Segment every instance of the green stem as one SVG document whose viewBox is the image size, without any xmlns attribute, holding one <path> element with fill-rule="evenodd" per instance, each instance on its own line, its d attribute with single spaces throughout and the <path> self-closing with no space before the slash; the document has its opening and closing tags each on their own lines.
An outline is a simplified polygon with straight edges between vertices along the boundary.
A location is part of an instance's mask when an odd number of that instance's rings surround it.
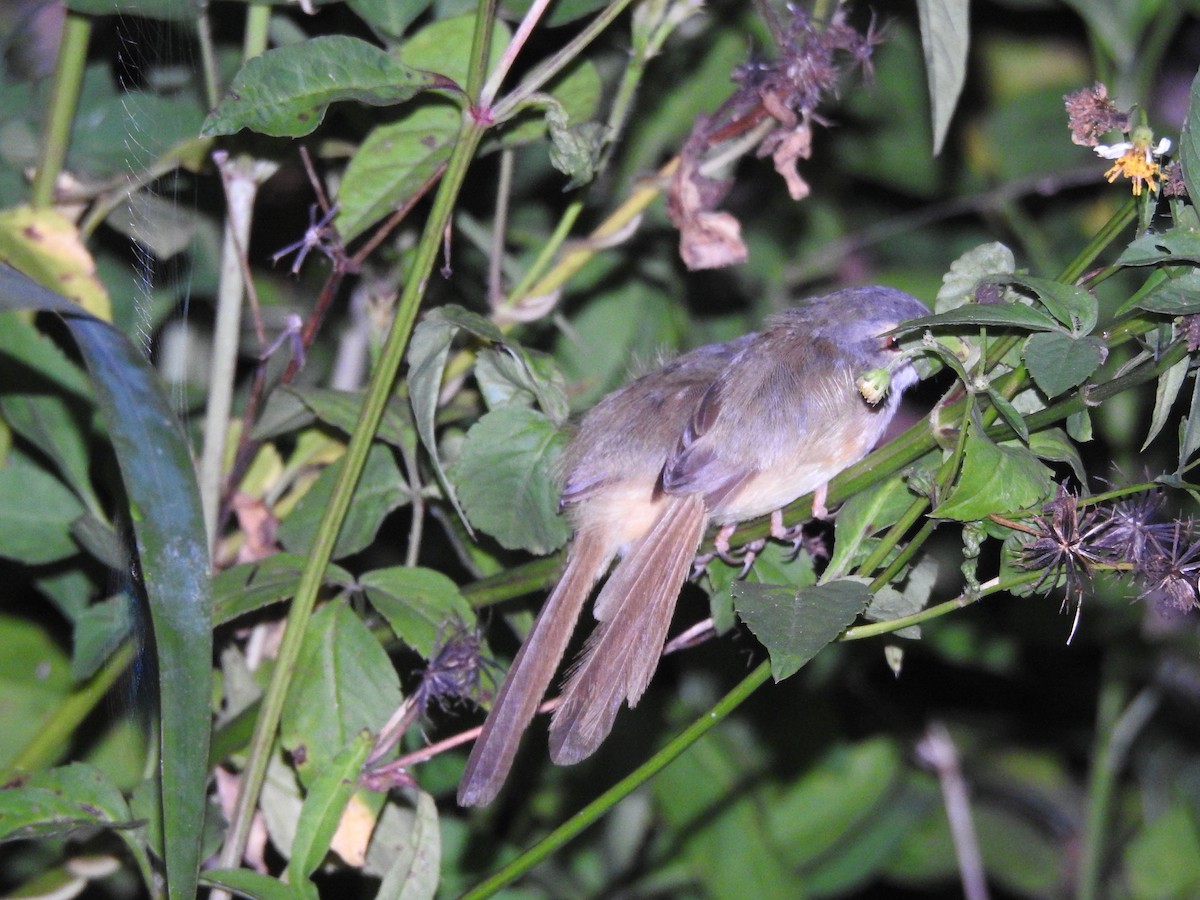
<svg viewBox="0 0 1200 900">
<path fill-rule="evenodd" d="M 1131 197 L 1107 222 L 1063 271 L 1058 280 L 1067 284 L 1073 283 L 1083 276 L 1099 255 L 1135 220 L 1137 213 L 1137 204 Z"/>
<path fill-rule="evenodd" d="M 205 101 L 209 109 L 215 108 L 220 98 L 216 58 L 208 0 L 202 0 L 198 9 L 196 22 L 199 51 L 201 62 Z"/>
<path fill-rule="evenodd" d="M 50 95 L 47 104 L 48 111 L 42 142 L 42 163 L 38 168 L 31 188 L 31 203 L 37 209 L 49 208 L 53 203 L 55 185 L 63 167 L 69 144 L 71 129 L 77 109 L 85 70 L 87 52 L 92 26 L 91 17 L 74 12 L 67 12 Z"/>
<path fill-rule="evenodd" d="M 513 91 L 496 103 L 493 112 L 495 122 L 503 122 L 518 109 L 529 96 L 538 91 L 548 82 L 574 61 L 577 56 L 610 25 L 615 19 L 633 0 L 614 0 L 602 12 L 593 19 L 566 45 L 532 70 Z"/>
<path fill-rule="evenodd" d="M 1113 809 L 1112 801 L 1117 777 L 1125 761 L 1130 745 L 1158 706 L 1157 692 L 1149 688 L 1142 691 L 1125 707 L 1126 686 L 1109 665 L 1106 670 L 1099 697 L 1091 769 L 1089 774 L 1088 805 L 1079 878 L 1075 896 L 1081 900 L 1096 900 L 1102 895 L 1101 884 L 1106 864 L 1105 839 Z"/>
<path fill-rule="evenodd" d="M 485 129 L 467 112 L 418 246 L 395 316 L 342 461 L 340 472 L 296 592 L 270 683 L 265 694 L 230 827 L 220 859 L 221 867 L 236 867 L 244 852 L 252 817 L 262 785 L 292 675 L 308 621 L 311 616 L 336 541 L 402 361 L 425 289 L 465 176 Z M 476 55 L 482 51 L 478 44 L 472 49 Z"/>
<path fill-rule="evenodd" d="M 269 37 L 269 24 L 271 13 L 271 6 L 267 3 L 250 3 L 247 8 L 245 27 L 243 39 L 243 62 L 247 61 L 260 55 L 267 49 Z"/>
<path fill-rule="evenodd" d="M 695 721 L 643 764 L 532 847 L 464 895 L 463 900 L 477 900 L 491 896 L 549 856 L 603 816 L 619 802 L 660 772 L 739 706 L 770 677 L 770 663 L 764 661 L 726 695 L 709 711 Z"/>
<path fill-rule="evenodd" d="M 18 775 L 40 770 L 52 764 L 70 737 L 93 711 L 131 664 L 136 654 L 136 647 L 132 641 L 126 641 L 107 661 L 100 670 L 84 683 L 78 686 L 57 705 L 51 717 L 41 725 L 30 741 L 20 751 L 8 766 L 2 777 L 5 784 Z"/>
</svg>

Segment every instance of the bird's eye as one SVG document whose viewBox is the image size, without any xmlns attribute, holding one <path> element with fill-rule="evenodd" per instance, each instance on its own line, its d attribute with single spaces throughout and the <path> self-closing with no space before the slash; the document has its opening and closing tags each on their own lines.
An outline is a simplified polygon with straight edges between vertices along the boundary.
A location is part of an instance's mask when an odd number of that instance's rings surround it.
<svg viewBox="0 0 1200 900">
<path fill-rule="evenodd" d="M 895 352 L 899 351 L 900 349 L 897 339 L 895 335 L 886 335 L 880 338 L 880 348 L 882 351 Z"/>
</svg>

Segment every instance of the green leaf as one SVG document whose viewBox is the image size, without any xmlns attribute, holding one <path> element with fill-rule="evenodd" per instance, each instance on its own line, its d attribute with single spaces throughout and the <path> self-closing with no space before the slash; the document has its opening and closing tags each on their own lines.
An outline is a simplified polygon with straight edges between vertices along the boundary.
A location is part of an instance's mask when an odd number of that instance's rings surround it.
<svg viewBox="0 0 1200 900">
<path fill-rule="evenodd" d="M 5 647 L 0 659 L 0 714 L 7 725 L 0 732 L 0 765 L 7 771 L 10 763 L 43 728 L 69 693 L 72 685 L 68 660 L 57 641 L 38 625 L 29 620 L 0 615 L 0 646 Z M 54 747 L 49 751 L 56 754 L 65 748 Z"/>
<path fill-rule="evenodd" d="M 1043 304 L 1056 319 L 1072 331 L 1073 336 L 1088 333 L 1095 327 L 1098 317 L 1098 303 L 1094 295 L 1082 288 L 1061 282 L 1024 275 L 1018 275 L 1011 279 L 1012 283 L 1024 286 L 1035 292 Z"/>
<path fill-rule="evenodd" d="M 474 611 L 453 581 L 440 572 L 429 569 L 397 566 L 366 572 L 358 582 L 372 606 L 385 618 L 396 635 L 425 658 L 431 657 L 438 638 L 444 637 L 447 624 L 456 620 L 463 623 L 474 623 Z"/>
<path fill-rule="evenodd" d="M 1183 468 L 1200 447 L 1200 377 L 1194 380 L 1192 399 L 1187 417 L 1180 425 L 1180 448 L 1177 472 L 1182 472 Z"/>
<path fill-rule="evenodd" d="M 217 574 L 213 581 L 214 603 L 214 624 L 223 624 L 247 613 L 293 597 L 307 560 L 303 555 L 281 552 L 258 561 L 236 565 Z M 354 583 L 353 575 L 332 562 L 326 571 L 324 584 L 350 588 Z"/>
<path fill-rule="evenodd" d="M 1027 331 L 1055 331 L 1060 328 L 1051 317 L 1025 304 L 1014 302 L 1004 302 L 991 304 L 972 303 L 929 316 L 911 320 L 904 323 L 901 330 L 905 331 L 947 325 L 967 325 L 1012 328 Z"/>
<path fill-rule="evenodd" d="M 348 7 L 369 25 L 375 33 L 385 39 L 396 40 L 400 38 L 408 27 L 432 4 L 432 0 L 347 0 Z"/>
<path fill-rule="evenodd" d="M 0 556 L 32 565 L 49 563 L 77 554 L 80 549 L 70 534 L 70 524 L 85 511 L 77 497 L 57 479 L 33 465 L 10 458 L 9 463 L 0 469 Z"/>
<path fill-rule="evenodd" d="M 300 813 L 287 870 L 289 883 L 296 884 L 306 881 L 325 859 L 345 808 L 357 786 L 358 778 L 373 744 L 372 733 L 364 731 L 355 736 L 312 781 Z"/>
<path fill-rule="evenodd" d="M 850 580 L 838 580 L 797 590 L 785 585 L 734 584 L 733 591 L 735 607 L 739 615 L 770 653 L 773 678 L 778 682 L 792 675 L 841 634 L 866 608 L 872 597 L 865 584 Z"/>
<path fill-rule="evenodd" d="M 312 893 L 301 886 L 290 885 L 264 874 L 247 869 L 211 869 L 205 871 L 200 880 L 202 884 L 212 887 L 223 888 L 236 895 L 257 900 L 310 900 Z M 312 884 L 305 882 L 310 888 Z"/>
<path fill-rule="evenodd" d="M 1144 826 L 1128 844 L 1124 855 L 1132 897 L 1138 900 L 1159 900 L 1194 897 L 1200 894 L 1200 834 L 1193 813 L 1182 803 L 1177 802 L 1165 812 Z"/>
<path fill-rule="evenodd" d="M 306 386 L 300 387 L 288 385 L 281 390 L 298 399 L 321 421 L 332 426 L 347 435 L 351 434 L 356 426 L 365 395 L 364 391 L 346 391 Z M 378 439 L 400 449 L 411 449 L 415 447 L 416 435 L 410 410 L 400 397 L 394 395 L 388 402 L 376 434 Z"/>
<path fill-rule="evenodd" d="M 928 78 L 933 120 L 933 152 L 936 156 L 941 151 L 965 80 L 969 38 L 969 0 L 918 0 L 917 4 L 922 42 Z"/>
<path fill-rule="evenodd" d="M 564 381 L 552 358 L 538 352 L 505 344 L 480 350 L 477 355 L 474 375 L 488 409 L 493 410 L 507 406 L 529 407 L 536 402 L 556 425 L 562 425 L 567 419 L 569 412 Z"/>
<path fill-rule="evenodd" d="M 566 111 L 558 102 L 551 102 L 547 107 L 545 119 L 551 140 L 550 161 L 554 168 L 571 178 L 562 190 L 569 191 L 593 180 L 604 147 L 608 129 L 603 124 L 595 122 L 581 122 L 572 124 Z"/>
<path fill-rule="evenodd" d="M 994 276 L 1009 275 L 1015 272 L 1016 262 L 1012 251 L 1002 243 L 994 242 L 980 245 L 964 253 L 953 262 L 944 277 L 935 302 L 935 310 L 940 313 L 974 302 L 976 289 L 981 280 Z"/>
<path fill-rule="evenodd" d="M 1132 241 L 1117 259 L 1115 265 L 1122 266 L 1133 266 L 1152 265 L 1167 261 L 1177 261 L 1200 262 L 1200 236 L 1189 229 L 1180 227 L 1161 233 L 1146 233 Z"/>
<path fill-rule="evenodd" d="M 963 466 L 958 479 L 947 497 L 938 504 L 932 514 L 936 517 L 970 521 L 982 519 L 990 513 L 1028 509 L 1038 505 L 1048 496 L 1052 482 L 1050 470 L 1025 446 L 998 445 L 972 434 L 968 439 Z"/>
<path fill-rule="evenodd" d="M 76 12 L 95 15 L 106 15 L 123 14 L 141 16 L 153 19 L 194 22 L 195 12 L 185 4 L 181 4 L 176 0 L 67 0 L 66 7 Z"/>
<path fill-rule="evenodd" d="M 1084 382 L 1102 365 L 1108 354 L 1108 348 L 1102 339 L 1090 335 L 1075 339 L 1060 332 L 1042 332 L 1030 336 L 1025 342 L 1023 349 L 1023 358 L 1035 383 L 1051 399 Z"/>
<path fill-rule="evenodd" d="M 363 730 L 378 731 L 398 707 L 402 699 L 397 673 L 386 653 L 367 627 L 345 603 L 335 602 L 326 605 L 315 613 L 305 634 L 298 664 L 290 685 L 281 722 L 280 734 L 283 745 L 299 762 L 297 768 L 303 780 L 310 785 L 312 777 L 324 770 L 347 744 Z"/>
<path fill-rule="evenodd" d="M 827 569 L 830 576 L 844 574 L 849 570 L 867 539 L 895 523 L 916 498 L 908 489 L 906 483 L 901 478 L 893 478 L 853 495 L 839 510 L 835 522 L 834 552 Z"/>
<path fill-rule="evenodd" d="M 1200 313 L 1200 273 L 1190 270 L 1175 277 L 1169 278 L 1138 300 L 1133 306 L 1151 312 L 1174 316 L 1182 316 Z"/>
<path fill-rule="evenodd" d="M 385 517 L 408 500 L 408 493 L 402 489 L 403 481 L 391 448 L 377 442 L 370 449 L 348 513 L 340 531 L 334 551 L 334 558 L 341 558 L 363 550 L 372 543 Z M 278 539 L 285 548 L 293 553 L 304 554 L 312 547 L 344 461 L 340 459 L 324 469 L 317 480 L 279 527 Z"/>
<path fill-rule="evenodd" d="M 535 411 L 516 407 L 505 407 L 488 413 L 476 422 L 467 433 L 460 455 L 450 473 L 468 517 L 475 526 L 493 536 L 502 546 L 544 555 L 563 545 L 570 533 L 567 523 L 558 513 L 559 486 L 555 466 L 566 443 L 566 437 L 547 417 Z"/>
<path fill-rule="evenodd" d="M 150 609 L 158 658 L 162 789 L 164 813 L 164 847 L 169 897 L 195 896 L 201 834 L 195 823 L 204 820 L 212 672 L 211 594 L 207 543 L 189 445 L 148 361 L 120 333 L 6 266 L 0 266 L 0 308 L 33 308 L 61 313 L 78 346 L 91 376 L 99 411 L 113 443 L 130 509 L 142 579 Z"/>
<path fill-rule="evenodd" d="M 780 898 L 798 896 L 796 876 L 781 853 L 771 831 L 771 795 L 761 787 L 764 780 L 757 756 L 762 753 L 745 732 L 726 727 L 709 733 L 654 778 L 655 808 L 680 846 L 672 853 L 684 876 L 694 883 L 696 896 L 719 898 Z"/>
<path fill-rule="evenodd" d="M 909 572 L 902 591 L 888 585 L 876 592 L 863 617 L 872 622 L 882 622 L 891 621 L 913 615 L 924 609 L 929 600 L 938 572 L 937 558 L 925 556 Z M 910 625 L 893 633 L 898 637 L 917 640 L 921 634 L 919 625 Z"/>
<path fill-rule="evenodd" d="M 438 307 L 428 313 L 414 328 L 407 353 L 409 368 L 407 380 L 416 429 L 422 443 L 429 455 L 436 476 L 447 499 L 470 532 L 470 525 L 455 493 L 454 486 L 447 477 L 442 464 L 436 436 L 436 416 L 444 371 L 451 344 L 459 328 L 458 324 L 447 316 L 448 307 Z"/>
<path fill-rule="evenodd" d="M 435 19 L 417 31 L 394 54 L 398 60 L 408 67 L 437 73 L 454 84 L 465 85 L 467 81 L 476 20 L 474 13 Z M 487 55 L 493 64 L 500 59 L 511 38 L 511 31 L 507 24 L 497 19 L 494 23 Z"/>
<path fill-rule="evenodd" d="M 1029 430 L 1024 418 L 1014 405 L 990 383 L 987 389 L 987 394 L 993 405 L 1005 421 L 1013 430 L 1021 440 L 1027 443 L 1029 439 Z"/>
<path fill-rule="evenodd" d="M 4 365 L 4 381 L 6 392 L 0 399 L 0 416 L 11 427 L 54 463 L 60 475 L 89 510 L 97 513 L 102 507 L 92 487 L 89 471 L 90 466 L 88 414 L 76 403 L 58 395 L 44 392 L 44 381 L 39 385 L 10 371 Z"/>
<path fill-rule="evenodd" d="M 572 386 L 571 397 L 576 408 L 582 408 L 595 403 L 604 394 L 630 379 L 631 360 L 655 358 L 665 348 L 678 348 L 681 336 L 677 308 L 670 299 L 657 292 L 647 292 L 642 285 L 630 285 L 594 299 L 570 323 L 570 327 L 556 342 L 554 354 Z"/>
<path fill-rule="evenodd" d="M 892 739 L 875 738 L 855 744 L 836 746 L 824 754 L 793 783 L 785 787 L 767 806 L 771 834 L 779 846 L 787 848 L 790 863 L 798 867 L 813 866 L 823 858 L 837 855 L 838 845 L 853 839 L 853 835 L 867 827 L 891 801 L 904 772 L 903 756 Z"/>
<path fill-rule="evenodd" d="M 1085 486 L 1088 482 L 1087 473 L 1078 450 L 1074 443 L 1062 429 L 1050 428 L 1038 432 L 1032 435 L 1027 443 L 1038 458 L 1068 464 L 1079 483 Z"/>
<path fill-rule="evenodd" d="M 604 8 L 607 4 L 607 0 L 559 0 L 559 2 L 552 4 L 548 13 L 543 20 L 544 24 L 550 27 L 564 25 Z M 502 5 L 503 14 L 514 19 L 522 18 L 532 5 L 532 0 L 507 0 Z"/>
<path fill-rule="evenodd" d="M 1155 402 L 1149 432 L 1141 448 L 1143 451 L 1150 445 L 1170 419 L 1172 407 L 1186 379 L 1190 360 L 1185 358 L 1160 375 L 1156 385 Z"/>
<path fill-rule="evenodd" d="M 9 367 L 14 362 L 31 373 L 36 373 L 39 379 L 76 398 L 92 403 L 94 399 L 86 374 L 75 362 L 70 359 L 52 339 L 38 330 L 25 318 L 14 312 L 0 310 L 0 354 L 8 358 L 3 361 L 5 368 L 4 376 L 5 384 L 12 384 L 17 372 L 10 372 Z"/>
<path fill-rule="evenodd" d="M 338 196 L 339 206 L 335 222 L 339 232 L 347 242 L 362 234 L 366 229 L 422 190 L 447 161 L 461 125 L 462 113 L 456 106 L 443 102 L 433 101 L 416 105 L 399 120 L 376 127 L 357 150 L 346 168 Z"/>
<path fill-rule="evenodd" d="M 297 44 L 269 50 L 247 62 L 235 77 L 227 95 L 204 121 L 201 133 L 208 136 L 231 134 L 245 128 L 276 137 L 298 137 L 311 133 L 321 122 L 329 104 L 347 99 L 374 106 L 395 105 L 431 88 L 451 86 L 440 76 L 408 67 L 370 43 L 344 35 L 327 35 Z"/>
<path fill-rule="evenodd" d="M 416 790 L 416 810 L 403 810 L 391 802 L 384 809 L 368 850 L 368 867 L 382 869 L 383 879 L 376 897 L 380 900 L 426 900 L 437 895 L 442 851 L 442 844 L 437 808 L 433 798 L 426 791 Z"/>
<path fill-rule="evenodd" d="M 77 683 L 93 675 L 132 632 L 134 621 L 131 598 L 124 594 L 118 594 L 90 605 L 75 619 L 73 634 L 73 648 L 71 669 L 72 677 Z"/>
<path fill-rule="evenodd" d="M 1190 198 L 1200 197 L 1200 136 L 1196 130 L 1200 125 L 1200 71 L 1190 84 L 1189 107 L 1180 133 L 1178 156 L 1181 163 L 1184 182 Z"/>
<path fill-rule="evenodd" d="M 142 834 L 132 828 L 132 815 L 122 793 L 102 771 L 88 764 L 77 762 L 66 766 L 34 773 L 21 786 L 0 791 L 0 841 L 40 837 L 64 836 L 78 829 L 98 826 L 113 829 L 126 843 L 148 888 L 153 885 L 153 872 Z"/>
</svg>

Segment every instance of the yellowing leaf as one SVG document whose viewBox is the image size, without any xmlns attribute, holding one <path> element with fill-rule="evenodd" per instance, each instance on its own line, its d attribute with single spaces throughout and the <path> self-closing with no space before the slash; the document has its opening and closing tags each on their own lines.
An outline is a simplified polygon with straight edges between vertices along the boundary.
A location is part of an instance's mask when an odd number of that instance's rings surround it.
<svg viewBox="0 0 1200 900">
<path fill-rule="evenodd" d="M 94 315 L 106 321 L 111 321 L 111 302 L 103 285 L 97 277 L 93 258 L 82 242 L 76 225 L 54 209 L 36 210 L 30 206 L 24 205 L 0 212 L 0 259 L 47 288 L 63 295 Z"/>
</svg>

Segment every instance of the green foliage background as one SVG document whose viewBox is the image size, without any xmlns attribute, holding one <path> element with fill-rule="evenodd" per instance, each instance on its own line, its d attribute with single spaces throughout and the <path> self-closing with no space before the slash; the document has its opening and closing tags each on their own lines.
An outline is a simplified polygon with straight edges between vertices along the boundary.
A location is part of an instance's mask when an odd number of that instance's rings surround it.
<svg viewBox="0 0 1200 900">
<path fill-rule="evenodd" d="M 731 139 L 723 170 L 749 260 L 720 270 L 687 271 L 663 197 L 692 127 L 779 57 L 805 61 L 837 4 L 816 2 L 806 31 L 781 7 L 660 0 L 510 2 L 358 0 L 295 6 L 75 0 L 59 7 L 6 6 L 0 94 L 0 433 L 1 709 L 0 884 L 7 893 L 186 897 L 216 886 L 250 897 L 373 896 L 959 896 L 973 868 L 948 826 L 946 788 L 965 783 L 982 872 L 996 897 L 1167 897 L 1200 895 L 1200 777 L 1193 457 L 1200 444 L 1200 397 L 1193 358 L 1200 305 L 1197 120 L 1198 4 L 1151 0 L 920 0 L 915 4 L 844 4 L 845 21 L 880 41 L 866 70 L 849 65 L 818 107 L 811 154 L 798 162 L 811 194 L 796 202 L 772 164 Z M 839 510 L 827 568 L 771 544 L 746 578 L 717 560 L 685 594 L 675 631 L 711 614 L 720 637 L 665 660 L 650 690 L 593 760 L 567 770 L 549 766 L 538 724 L 501 800 L 482 812 L 454 806 L 463 748 L 419 751 L 468 728 L 555 574 L 568 529 L 557 513 L 556 467 L 572 417 L 663 354 L 742 334 L 799 296 L 870 282 L 902 287 L 937 313 L 903 335 L 927 375 L 899 437 L 830 485 Z M 1097 81 L 1182 164 L 1171 198 L 1103 179 L 1109 163 L 1072 142 L 1062 98 Z M 1079 553 L 1021 554 L 1069 509 L 1101 534 L 1118 501 L 1154 496 L 1161 552 L 1096 555 L 1077 579 L 1052 566 Z M 460 699 L 429 700 L 431 677 L 477 625 L 487 631 Z M 375 742 L 400 707 L 399 748 Z"/>
</svg>

